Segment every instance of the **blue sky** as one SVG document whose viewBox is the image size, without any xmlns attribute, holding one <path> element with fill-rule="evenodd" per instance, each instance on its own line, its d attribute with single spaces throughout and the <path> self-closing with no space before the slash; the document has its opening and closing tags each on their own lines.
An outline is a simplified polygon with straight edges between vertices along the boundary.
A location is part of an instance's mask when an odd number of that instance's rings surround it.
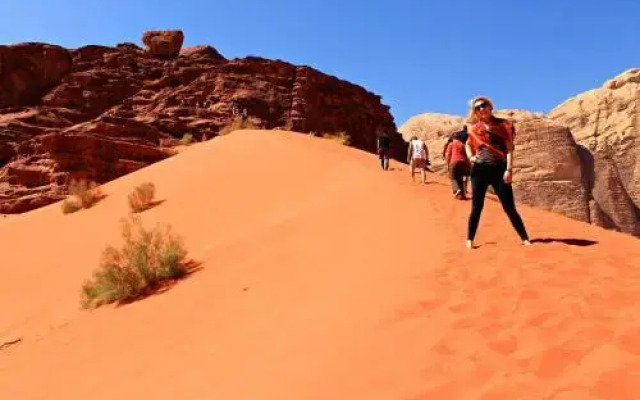
<svg viewBox="0 0 640 400">
<path fill-rule="evenodd" d="M 464 114 L 470 97 L 480 94 L 491 96 L 499 108 L 517 108 L 547 112 L 566 98 L 595 87 L 627 69 L 640 66 L 640 0 L 513 0 L 509 1 L 353 0 L 185 0 L 181 2 L 161 0 L 82 0 L 0 0 L 0 44 L 33 41 L 49 42 L 71 48 L 87 44 L 113 45 L 126 41 L 140 44 L 143 30 L 181 28 L 185 34 L 185 46 L 209 43 L 229 58 L 257 55 L 310 66 L 361 85 L 383 97 L 383 102 L 390 105 L 398 126 L 413 115 L 425 112 Z"/>
</svg>

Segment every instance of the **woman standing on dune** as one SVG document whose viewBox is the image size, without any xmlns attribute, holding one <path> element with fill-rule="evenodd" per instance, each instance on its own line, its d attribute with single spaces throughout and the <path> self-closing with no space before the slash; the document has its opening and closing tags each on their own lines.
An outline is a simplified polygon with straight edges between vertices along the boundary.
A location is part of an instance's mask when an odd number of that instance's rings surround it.
<svg viewBox="0 0 640 400">
<path fill-rule="evenodd" d="M 465 147 L 467 155 L 472 165 L 471 173 L 472 195 L 472 209 L 468 220 L 467 248 L 472 248 L 484 203 L 485 196 L 489 185 L 492 186 L 509 218 L 511 223 L 521 238 L 523 245 L 531 245 L 524 223 L 516 209 L 511 183 L 512 179 L 512 168 L 514 148 L 513 144 L 515 132 L 513 125 L 510 121 L 496 117 L 492 114 L 493 104 L 490 99 L 480 96 L 471 100 L 468 121 L 473 124 Z"/>
</svg>

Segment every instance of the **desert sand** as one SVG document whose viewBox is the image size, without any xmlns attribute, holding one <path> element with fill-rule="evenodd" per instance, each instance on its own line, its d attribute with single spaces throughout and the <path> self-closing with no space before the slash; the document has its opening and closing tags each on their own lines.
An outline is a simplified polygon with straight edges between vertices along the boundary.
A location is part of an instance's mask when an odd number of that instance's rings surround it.
<svg viewBox="0 0 640 400">
<path fill-rule="evenodd" d="M 640 398 L 640 242 L 634 238 L 519 204 L 519 209 L 535 244 L 523 248 L 498 203 L 488 198 L 477 237 L 478 250 L 468 251 L 464 247 L 469 202 L 454 201 L 447 180 L 429 173 L 429 184 L 412 183 L 405 165 L 391 162 L 392 171 L 381 171 L 375 156 L 327 140 L 288 132 L 241 131 L 189 147 L 175 156 L 102 186 L 106 197 L 92 208 L 63 216 L 59 203 L 0 220 L 0 399 L 183 399 L 275 400 L 330 399 L 405 400 L 592 399 L 631 400 Z M 141 214 L 146 227 L 159 222 L 170 223 L 182 237 L 191 257 L 199 263 L 200 269 L 164 292 L 127 305 L 103 307 L 89 311 L 80 309 L 80 287 L 97 266 L 103 247 L 120 243 L 120 219 L 128 213 L 127 196 L 138 183 L 153 181 L 162 204 Z"/>
</svg>

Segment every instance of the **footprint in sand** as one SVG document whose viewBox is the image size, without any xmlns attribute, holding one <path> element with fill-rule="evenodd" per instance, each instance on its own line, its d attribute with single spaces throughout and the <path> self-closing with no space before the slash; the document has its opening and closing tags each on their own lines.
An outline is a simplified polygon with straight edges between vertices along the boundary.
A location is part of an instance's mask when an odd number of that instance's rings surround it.
<svg viewBox="0 0 640 400">
<path fill-rule="evenodd" d="M 546 379 L 558 379 L 570 365 L 578 365 L 585 353 L 582 351 L 559 347 L 554 347 L 544 351 L 538 360 L 536 371 L 536 376 Z"/>
<path fill-rule="evenodd" d="M 453 312 L 457 314 L 467 314 L 474 313 L 477 309 L 476 303 L 472 301 L 464 301 L 459 303 L 458 303 L 448 306 L 448 309 Z"/>
<path fill-rule="evenodd" d="M 478 325 L 478 320 L 475 318 L 462 318 L 455 321 L 451 326 L 455 329 L 467 329 Z"/>
<path fill-rule="evenodd" d="M 507 333 L 503 333 L 498 335 L 495 339 L 489 341 L 488 345 L 490 349 L 502 355 L 506 356 L 511 354 L 515 352 L 518 348 L 518 342 L 517 337 L 511 334 Z"/>
<path fill-rule="evenodd" d="M 443 306 L 443 302 L 441 299 L 435 298 L 433 299 L 427 299 L 421 300 L 401 308 L 391 317 L 391 323 L 396 323 L 415 318 L 426 316 L 430 313 Z"/>
<path fill-rule="evenodd" d="M 617 341 L 622 348 L 623 349 L 628 352 L 640 356 L 640 327 L 636 327 L 636 328 L 628 330 L 619 336 Z"/>
<path fill-rule="evenodd" d="M 640 398 L 640 391 L 637 383 L 640 379 L 640 371 L 635 370 L 631 370 L 627 368 L 620 368 L 602 374 L 592 389 L 592 393 L 604 399 L 635 400 Z M 615 393 L 615 397 L 611 396 Z"/>
</svg>

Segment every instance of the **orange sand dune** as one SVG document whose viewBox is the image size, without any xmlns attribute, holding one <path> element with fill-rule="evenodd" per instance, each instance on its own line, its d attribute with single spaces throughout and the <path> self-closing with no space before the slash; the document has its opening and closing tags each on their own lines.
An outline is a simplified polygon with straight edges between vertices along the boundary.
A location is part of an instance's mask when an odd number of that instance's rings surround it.
<svg viewBox="0 0 640 400">
<path fill-rule="evenodd" d="M 431 175 L 428 186 L 410 182 L 405 166 L 393 163 L 394 171 L 381 172 L 374 156 L 322 139 L 291 133 L 243 131 L 185 149 L 181 154 L 103 186 L 107 197 L 93 208 L 64 216 L 58 204 L 0 221 L 1 264 L 0 303 L 0 399 L 223 399 L 236 400 L 367 399 L 445 400 L 602 399 L 631 400 L 640 398 L 640 241 L 523 205 L 520 209 L 532 238 L 578 239 L 582 242 L 548 240 L 523 248 L 496 202 L 487 200 L 475 251 L 463 249 L 469 203 L 454 201 L 446 181 Z M 183 237 L 192 257 L 201 262 L 202 269 L 164 293 L 121 307 L 107 306 L 91 312 L 79 309 L 80 284 L 90 276 L 106 243 L 119 244 L 119 218 L 127 214 L 126 194 L 143 181 L 155 182 L 162 204 L 142 214 L 145 225 L 168 221 Z"/>
</svg>

